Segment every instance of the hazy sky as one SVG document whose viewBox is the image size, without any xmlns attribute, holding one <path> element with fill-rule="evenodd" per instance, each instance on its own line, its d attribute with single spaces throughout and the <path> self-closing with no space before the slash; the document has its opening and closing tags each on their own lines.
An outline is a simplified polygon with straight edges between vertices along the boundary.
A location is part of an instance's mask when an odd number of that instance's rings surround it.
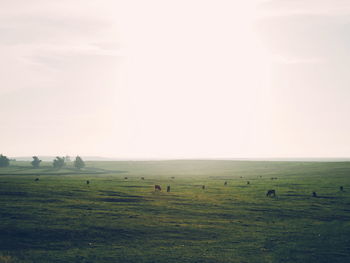
<svg viewBox="0 0 350 263">
<path fill-rule="evenodd" d="M 274 157 L 350 157 L 350 73 L 350 0 L 145 0 L 10 0 L 0 0 L 0 97 L 1 137 L 0 152 L 10 156 L 39 155 L 94 155 L 127 158 L 200 158 Z"/>
</svg>

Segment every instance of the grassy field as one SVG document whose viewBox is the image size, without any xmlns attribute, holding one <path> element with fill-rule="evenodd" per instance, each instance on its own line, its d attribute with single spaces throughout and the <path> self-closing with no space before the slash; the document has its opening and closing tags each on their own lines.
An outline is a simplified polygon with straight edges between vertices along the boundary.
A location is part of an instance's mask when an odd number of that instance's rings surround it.
<svg viewBox="0 0 350 263">
<path fill-rule="evenodd" d="M 174 262 L 310 262 L 325 263 L 350 262 L 350 162 L 263 162 L 241 161 L 175 161 L 125 162 L 88 162 L 85 169 L 78 171 L 69 166 L 60 170 L 54 170 L 49 163 L 43 163 L 41 168 L 35 169 L 25 162 L 13 162 L 9 168 L 0 168 L 0 262 Z M 265 196 L 268 189 L 276 189 L 276 198 Z M 154 184 L 162 185 L 163 191 L 154 192 Z M 167 185 L 171 185 L 171 192 L 164 191 Z M 311 197 L 313 191 L 317 192 L 318 198 Z M 345 187 L 343 192 L 338 189 L 341 185 Z"/>
</svg>

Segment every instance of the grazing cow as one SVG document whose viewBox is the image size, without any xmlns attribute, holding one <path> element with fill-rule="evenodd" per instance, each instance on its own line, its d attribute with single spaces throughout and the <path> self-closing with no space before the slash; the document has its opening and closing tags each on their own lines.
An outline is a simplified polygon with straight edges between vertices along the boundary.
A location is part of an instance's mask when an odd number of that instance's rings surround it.
<svg viewBox="0 0 350 263">
<path fill-rule="evenodd" d="M 37 178 L 36 177 L 35 182 L 39 181 L 39 178 Z"/>
<path fill-rule="evenodd" d="M 167 186 L 167 192 L 170 192 L 170 186 Z"/>
<path fill-rule="evenodd" d="M 344 190 L 343 186 L 340 186 L 340 191 L 344 191 Z"/>
<path fill-rule="evenodd" d="M 317 193 L 316 192 L 312 192 L 312 197 L 317 197 Z"/>
<path fill-rule="evenodd" d="M 141 180 L 144 180 L 144 177 L 141 177 Z"/>
<path fill-rule="evenodd" d="M 89 181 L 88 179 L 86 182 L 86 183 L 88 186 L 90 182 Z"/>
<path fill-rule="evenodd" d="M 276 194 L 276 191 L 274 190 L 268 190 L 266 196 L 274 196 L 275 198 Z"/>
<path fill-rule="evenodd" d="M 247 181 L 247 185 L 251 184 L 250 183 L 250 181 Z"/>
<path fill-rule="evenodd" d="M 158 190 L 161 191 L 161 186 L 160 185 L 155 185 L 154 187 L 156 192 Z"/>
<path fill-rule="evenodd" d="M 240 178 L 243 178 L 241 175 Z"/>
<path fill-rule="evenodd" d="M 205 189 L 205 185 L 203 185 L 202 187 L 203 191 Z"/>
<path fill-rule="evenodd" d="M 127 178 L 129 177 L 124 177 L 125 180 L 129 179 Z"/>
<path fill-rule="evenodd" d="M 225 187 L 227 185 L 227 181 L 225 181 L 224 183 Z"/>
<path fill-rule="evenodd" d="M 174 175 L 173 177 L 172 175 L 171 179 L 175 179 Z"/>
</svg>

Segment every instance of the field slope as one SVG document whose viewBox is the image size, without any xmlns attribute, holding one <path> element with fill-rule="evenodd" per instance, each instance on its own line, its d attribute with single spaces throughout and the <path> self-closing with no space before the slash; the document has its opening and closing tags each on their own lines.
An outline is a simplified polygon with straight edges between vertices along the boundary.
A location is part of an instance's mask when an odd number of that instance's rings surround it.
<svg viewBox="0 0 350 263">
<path fill-rule="evenodd" d="M 350 262 L 350 162 L 278 162 L 248 161 L 159 161 L 87 162 L 87 167 L 79 171 L 70 166 L 57 171 L 48 163 L 43 163 L 41 168 L 35 169 L 25 162 L 13 162 L 9 168 L 0 168 L 0 262 L 193 262 L 319 262 Z M 276 189 L 277 197 L 265 197 L 268 189 Z M 162 185 L 163 191 L 154 191 L 154 184 Z M 165 190 L 167 185 L 171 187 L 169 194 Z M 312 192 L 316 192 L 318 197 L 311 197 Z M 344 186 L 344 191 L 340 191 L 339 186 Z"/>
</svg>

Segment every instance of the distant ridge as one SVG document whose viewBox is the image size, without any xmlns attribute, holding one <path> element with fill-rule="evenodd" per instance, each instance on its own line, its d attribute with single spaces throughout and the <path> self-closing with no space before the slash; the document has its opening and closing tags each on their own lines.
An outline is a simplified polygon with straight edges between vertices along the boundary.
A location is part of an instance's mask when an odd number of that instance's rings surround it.
<svg viewBox="0 0 350 263">
<path fill-rule="evenodd" d="M 115 158 L 111 157 L 91 156 L 81 156 L 84 161 L 175 161 L 184 160 L 182 161 L 191 160 L 206 161 L 214 160 L 219 161 L 217 160 L 228 161 L 262 161 L 285 162 L 349 162 L 350 158 L 345 157 L 341 157 L 337 158 L 337 157 L 332 158 L 320 157 L 321 158 L 313 157 L 306 157 L 284 158 L 285 157 L 277 158 Z M 18 161 L 33 161 L 32 156 L 20 156 L 16 157 L 9 157 Z M 56 156 L 42 156 L 40 155 L 38 156 L 41 160 L 49 162 L 56 158 Z M 72 162 L 74 160 L 75 156 L 70 156 Z"/>
<path fill-rule="evenodd" d="M 94 156 L 80 156 L 82 157 L 84 161 L 115 161 L 119 159 L 113 158 L 104 157 Z M 33 160 L 32 156 L 20 156 L 16 157 L 11 157 L 11 159 L 15 159 L 17 161 L 31 161 Z M 43 161 L 52 161 L 57 157 L 55 156 L 44 156 L 38 155 L 39 158 Z M 76 156 L 70 156 L 71 161 L 73 161 L 75 157 Z M 57 155 L 60 156 L 62 155 Z"/>
</svg>

